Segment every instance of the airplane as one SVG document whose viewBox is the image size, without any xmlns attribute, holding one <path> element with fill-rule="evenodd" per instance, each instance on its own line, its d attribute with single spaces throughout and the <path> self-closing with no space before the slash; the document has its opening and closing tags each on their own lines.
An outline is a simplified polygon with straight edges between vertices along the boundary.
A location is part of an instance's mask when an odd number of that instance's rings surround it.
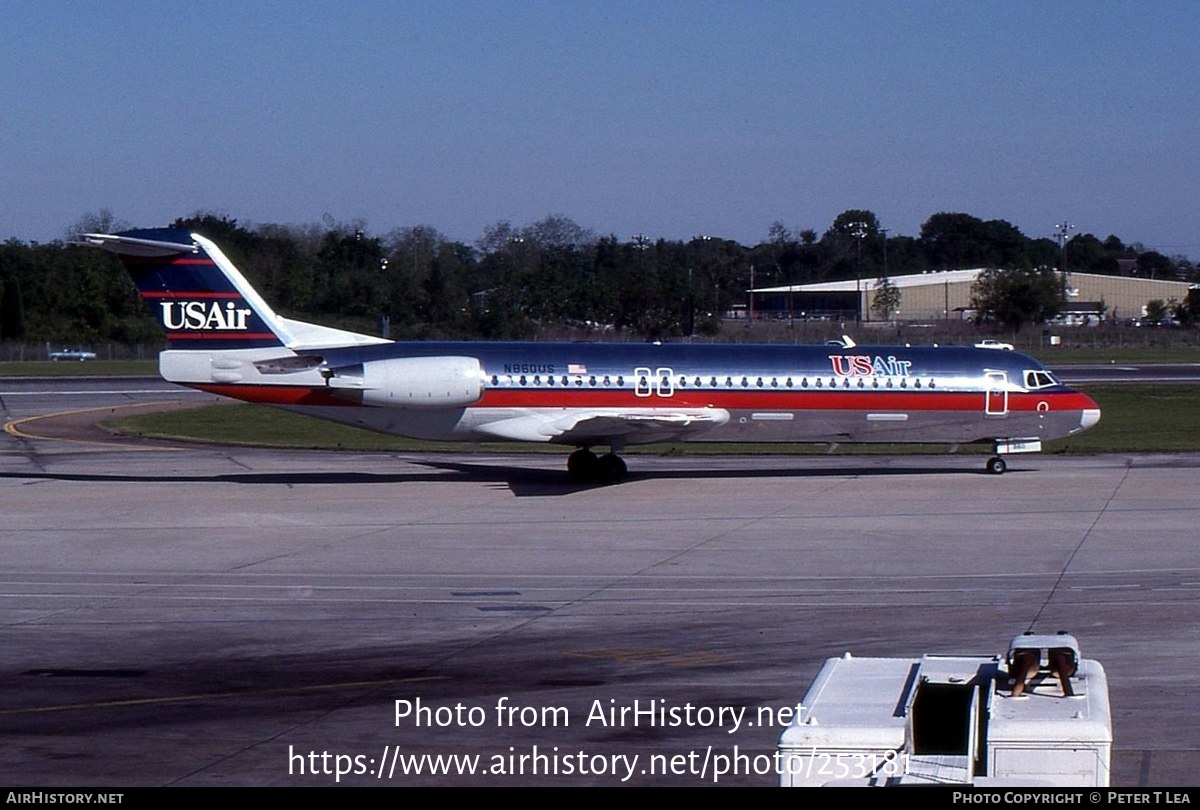
<svg viewBox="0 0 1200 810">
<path fill-rule="evenodd" d="M 628 473 L 620 454 L 627 445 L 685 441 L 752 442 L 993 444 L 985 471 L 1002 475 L 1008 454 L 1041 451 L 1041 441 L 1073 435 L 1098 423 L 1101 410 L 1090 397 L 1061 383 L 1040 362 L 1016 352 L 968 347 L 858 346 L 848 339 L 840 345 L 633 344 L 540 342 L 400 342 L 289 319 L 275 313 L 213 241 L 186 230 L 165 228 L 82 235 L 75 242 L 118 253 L 146 304 L 167 333 L 168 349 L 159 355 L 160 374 L 168 381 L 247 402 L 261 403 L 383 433 L 433 440 L 542 442 L 576 447 L 566 462 L 572 481 L 616 482 Z M 592 449 L 605 446 L 610 452 L 598 456 Z"/>
</svg>

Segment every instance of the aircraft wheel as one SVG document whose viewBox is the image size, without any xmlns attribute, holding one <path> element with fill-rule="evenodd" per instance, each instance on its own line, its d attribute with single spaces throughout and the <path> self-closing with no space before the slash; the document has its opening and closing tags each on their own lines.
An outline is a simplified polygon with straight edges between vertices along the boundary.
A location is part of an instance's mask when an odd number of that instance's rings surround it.
<svg viewBox="0 0 1200 810">
<path fill-rule="evenodd" d="M 567 469 L 569 477 L 575 482 L 584 482 L 592 480 L 596 477 L 600 466 L 600 459 L 586 447 L 572 452 L 567 461 Z"/>
<path fill-rule="evenodd" d="M 597 459 L 597 480 L 606 483 L 614 483 L 623 480 L 627 474 L 627 467 L 625 461 L 615 454 L 607 454 Z"/>
<path fill-rule="evenodd" d="M 989 474 L 1000 475 L 1006 471 L 1007 465 L 1003 458 L 996 456 L 988 460 L 986 464 L 986 470 Z"/>
</svg>

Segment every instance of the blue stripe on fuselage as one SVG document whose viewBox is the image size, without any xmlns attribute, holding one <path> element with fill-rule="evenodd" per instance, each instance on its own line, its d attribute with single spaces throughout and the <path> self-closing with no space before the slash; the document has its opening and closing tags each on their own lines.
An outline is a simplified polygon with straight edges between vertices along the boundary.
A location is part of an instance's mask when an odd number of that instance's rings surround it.
<svg viewBox="0 0 1200 810">
<path fill-rule="evenodd" d="M 1020 384 L 1025 370 L 1040 370 L 1045 367 L 1037 360 L 1015 352 L 962 347 L 818 346 L 719 344 L 646 344 L 463 342 L 417 342 L 329 350 L 321 353 L 328 365 L 336 367 L 397 357 L 467 356 L 479 358 L 487 374 L 532 374 L 573 375 L 572 367 L 583 368 L 586 375 L 629 374 L 636 368 L 668 368 L 678 374 L 731 374 L 761 376 L 793 375 L 826 376 L 868 364 L 872 376 L 982 377 L 985 370 L 1005 372 L 1011 380 Z M 868 358 L 856 364 L 835 358 Z"/>
</svg>

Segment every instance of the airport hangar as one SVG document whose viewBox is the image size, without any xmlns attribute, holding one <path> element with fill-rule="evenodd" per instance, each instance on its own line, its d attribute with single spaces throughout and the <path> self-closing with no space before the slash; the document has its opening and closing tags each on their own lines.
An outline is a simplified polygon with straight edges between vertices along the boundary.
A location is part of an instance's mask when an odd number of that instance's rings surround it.
<svg viewBox="0 0 1200 810">
<path fill-rule="evenodd" d="M 1146 304 L 1154 299 L 1168 302 L 1185 300 L 1192 285 L 1186 282 L 1070 272 L 1067 277 L 1067 304 L 1063 318 L 1068 325 L 1096 324 L 1100 322 L 1119 323 L 1144 316 Z M 829 282 L 756 288 L 750 290 L 753 312 L 759 315 L 776 315 L 815 318 L 880 320 L 871 307 L 880 277 Z M 901 294 L 900 305 L 890 320 L 929 321 L 972 318 L 971 291 L 984 268 L 937 271 L 888 277 Z"/>
</svg>

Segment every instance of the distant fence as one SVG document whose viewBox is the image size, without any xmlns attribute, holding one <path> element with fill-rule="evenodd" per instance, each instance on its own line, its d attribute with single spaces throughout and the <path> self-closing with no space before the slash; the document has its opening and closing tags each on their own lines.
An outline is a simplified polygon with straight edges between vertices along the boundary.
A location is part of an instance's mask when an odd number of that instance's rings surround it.
<svg viewBox="0 0 1200 810">
<path fill-rule="evenodd" d="M 876 321 L 857 323 L 851 318 L 843 320 L 739 319 L 723 320 L 716 335 L 663 335 L 660 340 L 672 343 L 722 343 L 819 344 L 848 335 L 859 344 L 970 345 L 984 338 L 998 338 L 1022 351 L 1037 351 L 1055 346 L 1067 349 L 1146 348 L 1181 348 L 1200 347 L 1200 329 L 1177 327 L 1139 327 L 1109 324 L 1093 326 L 1029 325 L 1015 335 L 996 324 L 977 325 L 971 321 L 945 320 L 919 323 L 900 321 L 893 323 Z M 97 360 L 153 360 L 167 347 L 165 342 L 75 344 L 14 342 L 0 342 L 0 362 L 47 361 L 52 351 L 77 350 L 94 352 Z M 601 329 L 565 326 L 549 326 L 537 330 L 533 338 L 542 341 L 617 343 L 647 342 L 647 337 L 629 329 Z"/>
<path fill-rule="evenodd" d="M 165 342 L 142 343 L 133 344 L 109 343 L 86 344 L 34 343 L 7 341 L 0 343 L 0 362 L 44 361 L 52 359 L 50 353 L 61 351 L 77 351 L 93 352 L 98 360 L 155 360 L 159 352 L 167 348 Z"/>
</svg>

